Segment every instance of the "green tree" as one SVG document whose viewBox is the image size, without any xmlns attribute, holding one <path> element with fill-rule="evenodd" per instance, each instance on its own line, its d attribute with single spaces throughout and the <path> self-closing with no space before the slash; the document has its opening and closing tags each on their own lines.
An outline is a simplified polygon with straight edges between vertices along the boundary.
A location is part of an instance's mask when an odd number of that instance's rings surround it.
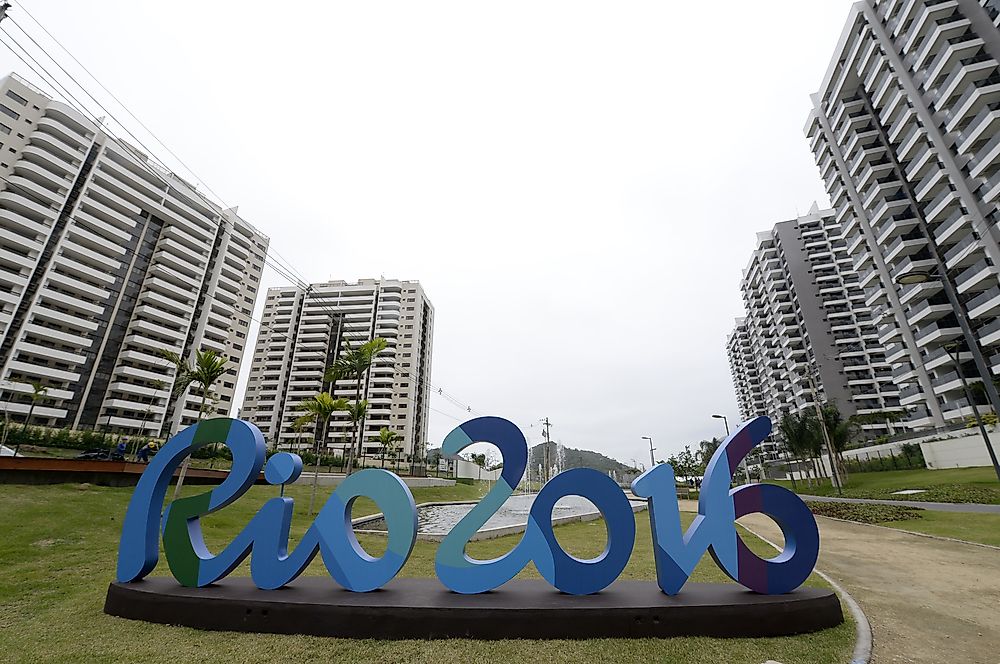
<svg viewBox="0 0 1000 664">
<path fill-rule="evenodd" d="M 396 443 L 400 438 L 399 434 L 383 426 L 379 432 L 379 442 L 381 447 L 380 451 L 381 457 L 382 465 L 383 469 L 386 455 L 395 456 L 397 449 Z"/>
<path fill-rule="evenodd" d="M 718 448 L 721 444 L 722 440 L 714 437 L 709 440 L 703 440 L 699 442 L 699 448 L 697 454 L 699 468 L 696 474 L 703 475 L 707 465 Z"/>
<path fill-rule="evenodd" d="M 815 417 L 807 412 L 799 414 L 790 413 L 783 415 L 779 423 L 779 433 L 785 447 L 795 460 L 804 459 L 812 461 L 820 452 L 821 437 Z M 810 482 L 808 468 L 806 472 L 807 482 Z"/>
<path fill-rule="evenodd" d="M 386 340 L 376 337 L 356 347 L 348 345 L 346 349 L 325 372 L 324 381 L 332 383 L 343 380 L 355 380 L 354 412 L 347 409 L 352 423 L 352 440 L 347 461 L 346 474 L 350 475 L 353 470 L 356 445 L 357 453 L 361 453 L 363 442 L 363 425 L 368 402 L 361 399 L 363 381 L 376 356 L 388 347 Z"/>
<path fill-rule="evenodd" d="M 32 392 L 30 396 L 31 401 L 30 406 L 21 430 L 21 436 L 15 448 L 15 458 L 18 454 L 21 440 L 24 439 L 34 411 L 36 404 L 47 397 L 47 388 L 40 381 L 29 381 L 32 388 Z"/>
<path fill-rule="evenodd" d="M 830 461 L 838 463 L 841 478 L 846 478 L 847 472 L 843 457 L 843 453 L 848 447 L 856 432 L 856 424 L 848 418 L 844 418 L 835 403 L 826 403 L 822 409 L 823 417 L 836 458 Z"/>
<path fill-rule="evenodd" d="M 330 418 L 334 412 L 348 409 L 349 403 L 344 399 L 334 399 L 329 393 L 320 392 L 298 405 L 297 411 L 305 413 L 294 421 L 294 426 L 301 428 L 310 423 L 314 423 L 314 444 L 315 466 L 310 501 L 309 514 L 313 515 L 320 463 L 321 445 L 326 442 Z"/>
<path fill-rule="evenodd" d="M 196 350 L 195 361 L 193 365 L 174 352 L 163 350 L 158 354 L 175 365 L 175 375 L 173 394 L 176 400 L 175 408 L 182 408 L 181 401 L 189 387 L 196 386 L 201 394 L 201 401 L 198 413 L 198 422 L 202 420 L 206 411 L 206 405 L 213 386 L 227 371 L 228 359 L 212 350 Z M 190 462 L 190 456 L 186 456 L 182 464 L 173 496 L 174 501 L 179 497 Z"/>
<path fill-rule="evenodd" d="M 478 479 L 481 480 L 481 472 L 483 468 L 487 462 L 487 455 L 484 453 L 471 453 L 468 455 L 468 459 L 479 467 L 479 475 Z"/>
</svg>

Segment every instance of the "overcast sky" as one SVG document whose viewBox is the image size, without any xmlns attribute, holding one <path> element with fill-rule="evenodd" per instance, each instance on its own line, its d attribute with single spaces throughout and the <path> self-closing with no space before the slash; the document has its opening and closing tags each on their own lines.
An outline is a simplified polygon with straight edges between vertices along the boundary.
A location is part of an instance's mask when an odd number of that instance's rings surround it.
<svg viewBox="0 0 1000 664">
<path fill-rule="evenodd" d="M 519 424 L 533 443 L 540 439 L 539 417 L 550 417 L 555 440 L 622 459 L 649 462 L 645 434 L 654 437 L 658 458 L 723 431 L 713 412 L 739 420 L 723 342 L 742 306 L 737 284 L 758 232 L 827 200 L 801 128 L 851 6 L 847 0 L 818 0 L 774 5 L 748 2 L 375 2 L 168 2 L 30 0 L 22 4 L 220 196 L 271 238 L 271 245 L 310 281 L 384 276 L 421 280 L 436 309 L 432 382 L 482 414 L 501 415 Z M 430 432 L 432 446 L 463 418 L 462 408 L 433 395 Z M 52 44 L 16 5 L 9 14 L 47 49 Z M 102 93 L 107 108 L 152 146 L 152 141 Z M 7 49 L 0 48 L 1 68 L 29 74 Z M 262 287 L 286 283 L 271 272 Z M 4 30 L 28 44 L 12 22 Z"/>
</svg>

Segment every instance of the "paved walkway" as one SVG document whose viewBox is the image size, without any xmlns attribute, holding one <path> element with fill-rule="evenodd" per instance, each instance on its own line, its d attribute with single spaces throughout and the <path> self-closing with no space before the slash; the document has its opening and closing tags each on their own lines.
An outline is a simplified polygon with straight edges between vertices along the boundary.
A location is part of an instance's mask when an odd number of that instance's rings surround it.
<svg viewBox="0 0 1000 664">
<path fill-rule="evenodd" d="M 930 510 L 954 512 L 983 513 L 991 513 L 1000 514 L 1000 505 L 968 503 L 954 503 L 928 502 L 912 500 L 895 500 L 850 498 L 823 496 L 816 496 L 800 494 L 801 499 L 822 502 L 864 503 L 869 504 L 898 505 L 916 507 Z"/>
<path fill-rule="evenodd" d="M 879 664 L 941 664 L 945 662 L 987 663 L 1000 661 L 1000 554 L 994 550 L 962 543 L 934 540 L 901 532 L 820 518 L 819 523 L 821 535 L 821 552 L 817 568 L 826 573 L 847 589 L 868 615 L 874 634 L 874 663 Z M 770 519 L 759 514 L 746 517 L 740 521 L 771 541 L 782 542 L 780 530 Z"/>
</svg>

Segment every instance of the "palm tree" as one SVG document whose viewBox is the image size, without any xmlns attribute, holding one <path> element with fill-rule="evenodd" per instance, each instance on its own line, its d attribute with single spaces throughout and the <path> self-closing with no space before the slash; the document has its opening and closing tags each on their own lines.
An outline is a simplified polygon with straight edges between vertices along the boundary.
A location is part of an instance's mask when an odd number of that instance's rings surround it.
<svg viewBox="0 0 1000 664">
<path fill-rule="evenodd" d="M 384 427 L 379 430 L 379 441 L 381 445 L 381 452 L 382 466 L 384 469 L 384 462 L 387 454 L 394 454 L 397 448 L 396 447 L 395 442 L 400 439 L 399 434 L 387 428 Z"/>
<path fill-rule="evenodd" d="M 37 402 L 47 397 L 47 388 L 40 381 L 29 381 L 32 388 L 32 394 L 30 395 L 31 403 L 21 430 L 22 435 L 21 439 L 24 438 L 32 417 Z M 19 438 L 18 444 L 15 447 L 15 457 L 17 456 L 21 442 Z"/>
<path fill-rule="evenodd" d="M 822 409 L 823 417 L 836 459 L 830 463 L 838 463 L 841 475 L 846 479 L 846 471 L 843 459 L 843 454 L 851 440 L 855 431 L 854 423 L 849 419 L 844 419 L 835 403 L 827 403 Z"/>
<path fill-rule="evenodd" d="M 201 392 L 201 402 L 198 413 L 198 422 L 203 419 L 209 394 L 213 386 L 227 371 L 226 366 L 229 360 L 224 356 L 220 356 L 213 350 L 196 350 L 194 366 L 190 364 L 175 352 L 162 350 L 159 355 L 173 363 L 175 367 L 175 378 L 173 390 L 173 395 L 177 400 L 178 408 L 181 399 L 191 385 L 197 385 Z M 174 501 L 179 497 L 190 461 L 190 455 L 183 460 L 173 496 Z"/>
<path fill-rule="evenodd" d="M 320 462 L 320 454 L 321 444 L 325 444 L 327 436 L 329 421 L 334 412 L 347 409 L 349 405 L 345 399 L 335 399 L 329 394 L 325 392 L 319 392 L 299 405 L 297 410 L 305 414 L 295 420 L 294 425 L 300 428 L 311 421 L 315 423 L 314 447 L 315 459 L 315 468 L 310 501 L 309 514 L 313 514 Z"/>
<path fill-rule="evenodd" d="M 797 415 L 792 413 L 783 415 L 779 423 L 779 431 L 786 447 L 796 461 L 801 458 L 812 459 L 819 450 L 818 433 L 815 418 L 807 412 Z M 808 468 L 806 474 L 807 482 L 810 482 Z"/>
<path fill-rule="evenodd" d="M 342 380 L 355 380 L 354 412 L 347 409 L 352 422 L 352 439 L 345 473 L 349 476 L 352 472 L 356 444 L 358 453 L 362 451 L 363 435 L 363 424 L 368 401 L 361 399 L 362 386 L 365 375 L 370 369 L 375 357 L 387 347 L 387 340 L 376 337 L 354 348 L 348 344 L 346 351 L 328 368 L 324 376 L 324 382 L 335 383 Z"/>
</svg>

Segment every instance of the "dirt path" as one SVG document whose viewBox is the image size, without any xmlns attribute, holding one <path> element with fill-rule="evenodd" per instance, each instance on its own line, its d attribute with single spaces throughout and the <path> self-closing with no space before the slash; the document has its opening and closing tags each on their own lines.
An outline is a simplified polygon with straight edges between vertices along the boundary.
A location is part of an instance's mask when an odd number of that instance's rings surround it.
<svg viewBox="0 0 1000 664">
<path fill-rule="evenodd" d="M 889 530 L 819 518 L 821 549 L 818 567 L 847 589 L 868 615 L 874 634 L 874 661 L 878 664 L 966 662 L 980 664 L 1000 663 L 1000 552 L 982 547 L 931 539 Z M 760 515 L 752 515 L 740 521 L 772 541 L 782 542 L 780 531 L 772 521 Z"/>
</svg>

